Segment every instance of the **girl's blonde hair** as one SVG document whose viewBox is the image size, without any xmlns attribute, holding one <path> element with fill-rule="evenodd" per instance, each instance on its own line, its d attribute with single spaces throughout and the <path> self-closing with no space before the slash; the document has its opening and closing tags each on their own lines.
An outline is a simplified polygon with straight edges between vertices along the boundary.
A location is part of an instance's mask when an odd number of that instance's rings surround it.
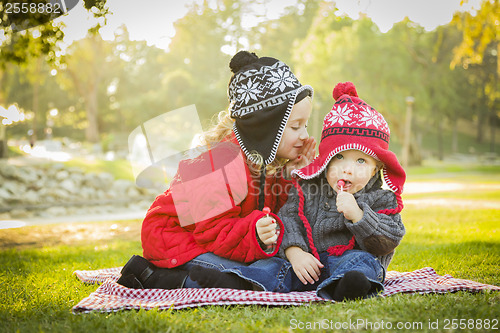
<svg viewBox="0 0 500 333">
<path fill-rule="evenodd" d="M 214 119 L 215 125 L 210 129 L 202 134 L 201 139 L 202 144 L 212 146 L 217 144 L 230 137 L 233 132 L 234 120 L 230 115 L 229 109 L 221 112 Z M 260 175 L 264 159 L 257 151 L 251 152 L 251 159 L 257 162 L 253 162 L 247 157 L 247 164 L 252 174 L 256 176 Z M 273 175 L 282 170 L 284 166 L 288 161 L 287 159 L 275 158 L 275 160 L 268 165 L 266 165 L 266 175 Z"/>
</svg>

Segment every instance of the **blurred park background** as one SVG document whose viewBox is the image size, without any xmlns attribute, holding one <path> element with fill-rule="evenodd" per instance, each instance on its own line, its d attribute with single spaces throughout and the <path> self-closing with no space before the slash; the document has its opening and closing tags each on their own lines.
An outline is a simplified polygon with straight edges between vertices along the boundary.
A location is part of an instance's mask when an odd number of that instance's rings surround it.
<svg viewBox="0 0 500 333">
<path fill-rule="evenodd" d="M 260 0 L 50 0 L 65 6 L 70 12 L 54 19 L 24 11 L 21 3 L 48 4 L 48 0 L 4 1 L 0 2 L 0 291 L 1 332 L 150 332 L 250 331 L 289 332 L 291 317 L 310 323 L 326 318 L 338 323 L 364 318 L 371 322 L 429 323 L 448 318 L 467 318 L 467 323 L 494 323 L 500 312 L 500 297 L 495 292 L 421 295 L 404 294 L 340 304 L 314 304 L 302 307 L 223 306 L 177 311 L 129 311 L 75 315 L 69 310 L 97 288 L 80 282 L 73 275 L 74 270 L 91 270 L 123 266 L 132 254 L 141 254 L 141 220 L 160 189 L 139 187 L 136 183 L 129 152 L 129 136 L 150 125 L 169 118 L 165 131 L 158 134 L 166 145 L 194 135 L 181 121 L 207 129 L 215 114 L 227 108 L 227 85 L 230 77 L 229 60 L 238 50 L 245 49 L 284 60 L 303 83 L 315 88 L 313 115 L 309 123 L 310 134 L 319 140 L 322 120 L 334 103 L 331 92 L 337 82 L 353 81 L 361 98 L 384 115 L 391 128 L 391 148 L 405 165 L 408 177 L 403 195 L 405 209 L 401 212 L 407 233 L 389 269 L 404 272 L 432 266 L 438 274 L 500 285 L 500 163 L 498 155 L 500 116 L 500 0 Z M 15 11 L 17 2 L 16 27 L 8 10 Z M 478 332 L 488 328 L 476 326 Z"/>
<path fill-rule="evenodd" d="M 18 207 L 17 216 L 30 216 L 30 206 L 49 207 L 68 198 L 115 204 L 125 192 L 137 203 L 144 199 L 144 212 L 154 192 L 133 187 L 134 177 L 128 161 L 128 135 L 145 122 L 164 113 L 195 104 L 203 129 L 207 129 L 216 114 L 227 107 L 227 85 L 231 74 L 228 65 L 232 55 L 243 48 L 261 55 L 276 57 L 289 65 L 302 83 L 311 85 L 315 90 L 313 114 L 309 124 L 310 134 L 319 139 L 323 117 L 333 106 L 331 92 L 336 82 L 353 81 L 360 97 L 384 115 L 391 128 L 391 148 L 407 167 L 422 166 L 428 161 L 459 163 L 488 164 L 498 168 L 498 144 L 500 140 L 500 59 L 500 2 L 496 0 L 460 0 L 407 2 L 397 1 L 256 0 L 150 1 L 83 0 L 61 18 L 38 25 L 35 16 L 26 14 L 25 18 L 34 28 L 16 32 L 5 18 L 6 0 L 1 4 L 0 59 L 0 151 L 1 161 L 0 217 L 9 218 L 14 207 Z M 39 166 L 35 171 L 20 167 L 35 164 Z M 54 214 L 65 215 L 67 211 L 52 208 Z M 57 190 L 43 190 L 52 181 Z M 127 181 L 117 185 L 112 179 Z M 386 22 L 376 20 L 385 14 Z"/>
</svg>

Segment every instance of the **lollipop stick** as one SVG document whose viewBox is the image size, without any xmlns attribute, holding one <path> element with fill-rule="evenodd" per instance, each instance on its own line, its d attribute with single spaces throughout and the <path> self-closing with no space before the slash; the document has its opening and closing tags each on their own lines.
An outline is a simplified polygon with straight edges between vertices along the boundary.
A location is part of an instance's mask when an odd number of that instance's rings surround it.
<svg viewBox="0 0 500 333">
<path fill-rule="evenodd" d="M 271 253 L 275 251 L 276 246 L 276 242 L 267 246 L 267 252 Z M 271 211 L 269 207 L 265 207 L 261 210 L 266 214 L 266 217 L 269 217 L 269 214 Z M 276 235 L 279 235 L 280 229 L 278 225 L 276 227 Z M 273 218 L 272 224 L 273 223 L 276 223 Z"/>
<path fill-rule="evenodd" d="M 339 180 L 338 180 L 337 184 L 340 188 L 341 193 L 343 190 L 344 184 L 345 186 L 345 181 L 341 179 Z"/>
</svg>

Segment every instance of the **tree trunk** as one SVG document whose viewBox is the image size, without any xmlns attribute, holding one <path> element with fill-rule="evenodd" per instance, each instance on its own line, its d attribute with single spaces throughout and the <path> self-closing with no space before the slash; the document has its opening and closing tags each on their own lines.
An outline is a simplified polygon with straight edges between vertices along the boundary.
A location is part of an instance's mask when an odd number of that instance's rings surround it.
<svg viewBox="0 0 500 333">
<path fill-rule="evenodd" d="M 420 146 L 419 141 L 416 140 L 415 130 L 410 136 L 409 153 L 409 166 L 417 166 L 422 164 L 422 158 Z M 404 129 L 404 123 L 401 122 L 397 115 L 393 115 L 388 113 L 384 115 L 385 119 L 390 121 L 391 125 L 391 133 L 393 133 L 399 138 L 400 142 L 404 143 L 404 136 L 405 138 Z M 402 164 L 402 152 L 397 156 Z"/>
<path fill-rule="evenodd" d="M 495 110 L 492 110 L 490 120 L 490 131 L 491 135 L 490 136 L 490 152 L 494 153 L 495 152 L 496 126 L 497 128 L 496 123 L 497 117 L 494 111 Z"/>
<path fill-rule="evenodd" d="M 0 118 L 0 159 L 8 158 L 7 154 L 6 125 L 2 124 L 2 118 Z M 4 100 L 3 99 L 3 92 L 2 88 L 3 80 L 3 76 L 4 72 L 0 69 L 0 105 L 3 105 Z"/>
<path fill-rule="evenodd" d="M 456 114 L 453 118 L 452 123 L 453 121 L 452 128 L 452 142 L 451 149 L 453 153 L 458 153 L 458 124 L 457 117 Z"/>
<path fill-rule="evenodd" d="M 410 159 L 411 152 L 410 152 L 413 141 L 411 128 L 412 126 L 413 110 L 412 112 L 413 107 L 414 99 L 409 97 L 407 97 L 406 101 L 407 105 L 405 117 L 404 136 L 403 142 L 402 159 L 403 168 L 407 168 L 411 164 Z"/>
<path fill-rule="evenodd" d="M 93 143 L 97 143 L 99 140 L 98 119 L 98 93 L 99 79 L 95 78 L 86 85 L 85 82 L 81 82 L 80 78 L 76 74 L 76 73 L 68 68 L 67 72 L 71 78 L 78 93 L 85 97 L 86 114 L 87 118 L 88 125 L 85 131 L 86 140 Z"/>
<path fill-rule="evenodd" d="M 99 138 L 98 121 L 97 117 L 98 113 L 97 86 L 99 85 L 95 84 L 88 90 L 88 94 L 86 100 L 86 110 L 88 125 L 86 129 L 86 140 L 90 142 L 95 143 L 99 142 Z"/>
<path fill-rule="evenodd" d="M 410 144 L 409 161 L 410 166 L 420 166 L 422 163 L 422 157 L 420 151 L 420 147 L 418 143 L 415 139 L 415 135 L 411 135 L 414 139 Z"/>
<path fill-rule="evenodd" d="M 0 123 L 0 159 L 3 159 L 8 157 L 7 154 L 7 150 L 6 127 L 7 126 Z"/>
<path fill-rule="evenodd" d="M 437 147 L 438 151 L 437 152 L 438 156 L 438 160 L 441 161 L 444 159 L 443 142 L 443 136 L 442 132 L 443 130 L 442 123 L 442 119 L 437 119 L 436 117 L 437 127 Z"/>
<path fill-rule="evenodd" d="M 495 151 L 496 130 L 497 128 L 497 115 L 496 111 L 500 103 L 497 103 L 497 93 L 496 89 L 498 86 L 498 80 L 500 73 L 500 59 L 500 55 L 497 54 L 497 74 L 495 77 L 493 89 L 494 89 L 493 94 L 492 93 L 493 99 L 492 106 L 490 114 L 491 116 L 490 125 L 491 137 L 490 150 L 493 154 Z M 497 45 L 497 51 L 500 51 L 500 41 Z"/>
<path fill-rule="evenodd" d="M 476 136 L 476 140 L 478 144 L 484 143 L 483 142 L 483 136 L 484 118 L 484 114 L 482 105 L 479 105 L 478 108 L 477 113 L 478 119 Z"/>
<path fill-rule="evenodd" d="M 37 139 L 37 123 L 39 111 L 39 82 L 36 78 L 33 83 L 33 90 L 32 109 L 33 113 L 32 126 L 32 132 L 33 130 L 32 136 L 29 141 L 35 143 Z M 37 74 L 39 73 L 37 70 Z"/>
<path fill-rule="evenodd" d="M 309 135 L 315 137 L 317 143 L 316 150 L 318 146 L 321 139 L 323 118 L 322 120 L 321 116 L 323 116 L 318 112 L 313 112 L 311 116 L 311 120 L 308 124 L 312 124 L 311 128 L 309 132 Z M 315 110 L 322 110 L 322 106 L 320 102 L 316 102 L 314 111 Z"/>
</svg>

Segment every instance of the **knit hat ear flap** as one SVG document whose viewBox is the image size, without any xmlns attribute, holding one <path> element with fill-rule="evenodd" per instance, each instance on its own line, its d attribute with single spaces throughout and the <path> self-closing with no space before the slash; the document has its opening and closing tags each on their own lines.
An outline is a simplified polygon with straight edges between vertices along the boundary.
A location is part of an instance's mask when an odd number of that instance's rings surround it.
<svg viewBox="0 0 500 333">
<path fill-rule="evenodd" d="M 401 195 L 399 192 L 395 192 L 395 193 L 397 204 L 396 208 L 391 209 L 387 209 L 379 210 L 378 213 L 383 214 L 390 215 L 400 213 L 404 207 Z"/>
</svg>

